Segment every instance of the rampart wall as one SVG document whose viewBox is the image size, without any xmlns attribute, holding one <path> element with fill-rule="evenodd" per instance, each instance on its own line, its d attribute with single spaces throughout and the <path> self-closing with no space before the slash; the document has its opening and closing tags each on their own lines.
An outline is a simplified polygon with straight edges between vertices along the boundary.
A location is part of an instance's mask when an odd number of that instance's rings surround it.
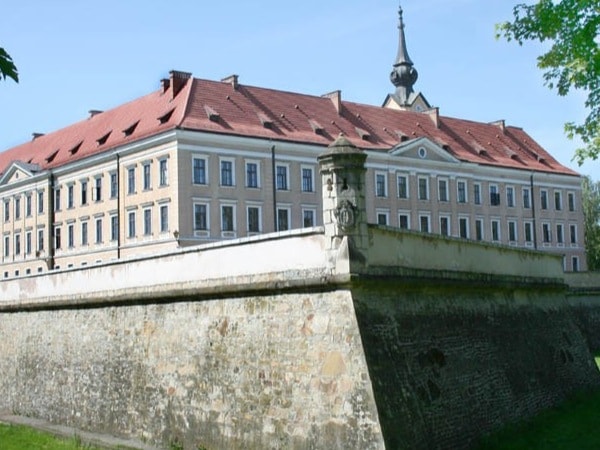
<svg viewBox="0 0 600 450">
<path fill-rule="evenodd" d="M 142 439 L 163 449 L 176 442 L 190 449 L 324 449 L 471 448 L 481 435 L 511 421 L 522 419 L 560 401 L 577 390 L 599 387 L 600 377 L 568 298 L 558 257 L 369 226 L 368 249 L 357 250 L 346 237 L 334 249 L 322 229 L 285 233 L 183 250 L 178 253 L 0 283 L 0 410 L 41 418 L 74 427 Z M 455 254 L 450 265 L 439 262 Z"/>
</svg>

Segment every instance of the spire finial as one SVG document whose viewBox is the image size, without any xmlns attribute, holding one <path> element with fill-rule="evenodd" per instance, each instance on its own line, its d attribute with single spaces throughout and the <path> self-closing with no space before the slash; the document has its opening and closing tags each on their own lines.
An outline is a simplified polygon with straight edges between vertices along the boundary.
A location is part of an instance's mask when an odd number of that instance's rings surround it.
<svg viewBox="0 0 600 450">
<path fill-rule="evenodd" d="M 398 51 L 396 61 L 393 66 L 393 69 L 390 75 L 391 82 L 396 86 L 396 94 L 398 98 L 403 104 L 407 104 L 409 100 L 409 96 L 413 93 L 413 86 L 419 76 L 407 52 L 405 35 L 404 31 L 403 12 L 401 5 L 398 6 L 399 21 L 398 25 L 399 33 Z"/>
</svg>

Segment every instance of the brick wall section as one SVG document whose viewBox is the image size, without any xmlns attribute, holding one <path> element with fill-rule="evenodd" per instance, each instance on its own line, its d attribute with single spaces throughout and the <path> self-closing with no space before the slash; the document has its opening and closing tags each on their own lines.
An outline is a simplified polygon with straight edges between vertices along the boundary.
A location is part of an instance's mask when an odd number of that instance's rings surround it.
<svg viewBox="0 0 600 450">
<path fill-rule="evenodd" d="M 570 287 L 567 298 L 572 308 L 576 322 L 582 333 L 585 337 L 590 349 L 595 356 L 600 356 L 600 272 L 589 272 L 585 273 L 575 273 L 565 274 L 566 281 Z"/>
<path fill-rule="evenodd" d="M 0 409 L 80 428 L 125 436 L 134 436 L 163 447 L 178 441 L 193 449 L 201 445 L 213 449 L 324 449 L 345 448 L 382 449 L 383 445 L 375 404 L 350 294 L 347 290 L 323 293 L 281 293 L 277 295 L 182 301 L 173 303 L 31 311 L 2 314 L 0 324 Z"/>
<path fill-rule="evenodd" d="M 416 283 L 379 280 L 375 282 L 363 282 L 353 292 L 357 316 L 387 448 L 429 449 L 433 448 L 470 449 L 480 436 L 507 423 L 524 419 L 563 400 L 575 391 L 600 386 L 600 375 L 560 289 L 526 286 L 509 288 L 490 285 L 467 285 L 421 280 Z"/>
</svg>

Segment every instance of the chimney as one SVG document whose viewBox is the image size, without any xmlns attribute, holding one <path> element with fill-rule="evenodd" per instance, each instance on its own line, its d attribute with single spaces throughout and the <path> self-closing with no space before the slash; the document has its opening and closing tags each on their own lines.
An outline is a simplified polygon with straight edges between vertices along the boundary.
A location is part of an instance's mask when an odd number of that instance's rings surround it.
<svg viewBox="0 0 600 450">
<path fill-rule="evenodd" d="M 95 110 L 93 109 L 88 111 L 89 115 L 90 119 L 91 118 L 103 112 L 102 110 Z"/>
<path fill-rule="evenodd" d="M 44 133 L 34 132 L 32 134 L 32 141 L 44 135 Z"/>
<path fill-rule="evenodd" d="M 173 98 L 175 98 L 191 77 L 191 73 L 172 70 L 170 73 L 170 87 L 172 87 L 173 93 Z"/>
<path fill-rule="evenodd" d="M 239 84 L 238 82 L 239 76 L 235 74 L 231 75 L 222 79 L 221 78 L 221 82 L 226 83 L 230 83 L 235 91 L 236 90 L 237 90 Z"/>
<path fill-rule="evenodd" d="M 329 98 L 332 102 L 338 114 L 341 114 L 342 106 L 341 93 L 340 89 L 332 92 L 322 95 L 322 97 L 327 98 Z"/>
<path fill-rule="evenodd" d="M 170 80 L 166 78 L 162 78 L 164 79 L 161 79 L 161 84 L 162 92 L 164 93 L 169 89 L 170 85 Z"/>
<path fill-rule="evenodd" d="M 432 107 L 423 112 L 429 115 L 429 116 L 436 128 L 440 128 L 439 117 L 439 108 L 437 107 Z"/>
<path fill-rule="evenodd" d="M 492 122 L 489 124 L 497 126 L 502 132 L 503 134 L 505 131 L 505 120 L 500 120 Z"/>
</svg>

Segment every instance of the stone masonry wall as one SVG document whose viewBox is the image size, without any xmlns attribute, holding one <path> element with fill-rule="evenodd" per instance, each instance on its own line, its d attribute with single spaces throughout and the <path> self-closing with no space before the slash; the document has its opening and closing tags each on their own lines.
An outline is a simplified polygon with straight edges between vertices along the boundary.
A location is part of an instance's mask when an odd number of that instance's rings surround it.
<svg viewBox="0 0 600 450">
<path fill-rule="evenodd" d="M 509 422 L 521 420 L 557 403 L 575 391 L 600 386 L 600 375 L 560 288 L 556 286 L 505 286 L 480 283 L 447 283 L 434 278 L 427 280 L 385 280 L 363 282 L 353 290 L 356 312 L 379 412 L 380 421 L 387 449 L 466 449 L 474 446 L 480 436 Z"/>
<path fill-rule="evenodd" d="M 222 299 L 196 299 L 167 303 L 60 309 L 4 313 L 0 317 L 0 409 L 80 428 L 124 436 L 134 436 L 163 447 L 177 442 L 194 449 L 201 445 L 211 449 L 329 449 L 340 448 L 380 449 L 384 446 L 350 292 L 341 290 L 322 293 L 283 293 L 273 296 L 253 296 Z"/>
</svg>

